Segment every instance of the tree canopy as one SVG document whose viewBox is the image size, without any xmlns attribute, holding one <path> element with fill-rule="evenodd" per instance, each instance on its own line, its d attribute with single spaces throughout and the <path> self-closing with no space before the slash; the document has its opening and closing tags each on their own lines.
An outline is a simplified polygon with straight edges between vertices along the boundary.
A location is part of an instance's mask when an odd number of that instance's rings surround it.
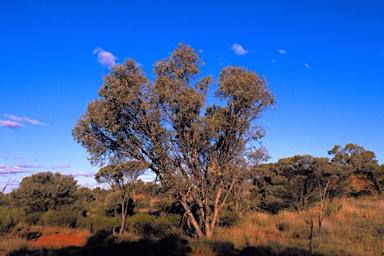
<svg viewBox="0 0 384 256">
<path fill-rule="evenodd" d="M 265 157 L 260 154 L 257 142 L 264 136 L 264 129 L 255 123 L 262 113 L 273 106 L 275 100 L 264 77 L 260 77 L 255 71 L 250 71 L 243 67 L 228 66 L 222 70 L 217 81 L 217 89 L 213 95 L 210 90 L 215 83 L 211 76 L 200 77 L 201 59 L 191 46 L 180 43 L 168 57 L 155 63 L 153 71 L 155 77 L 153 83 L 148 80 L 141 68 L 134 60 L 128 59 L 122 64 L 114 66 L 109 75 L 104 77 L 104 83 L 98 93 L 100 98 L 89 103 L 86 113 L 80 117 L 72 132 L 75 140 L 88 150 L 92 164 L 101 166 L 118 162 L 138 161 L 154 172 L 163 185 L 184 208 L 192 227 L 199 237 L 210 237 L 219 217 L 219 213 L 241 173 L 248 170 L 249 163 L 258 162 Z M 197 205 L 198 211 L 192 212 L 192 205 Z M 208 104 L 216 98 L 218 104 Z"/>
<path fill-rule="evenodd" d="M 61 175 L 60 173 L 53 173 L 49 171 L 47 172 L 42 172 L 34 174 L 28 177 L 23 178 L 17 190 L 13 191 L 13 195 L 17 201 L 20 207 L 27 207 L 31 211 L 36 211 L 45 212 L 51 209 L 55 209 L 56 210 L 62 206 L 72 204 L 76 199 L 77 181 L 73 177 Z"/>
</svg>

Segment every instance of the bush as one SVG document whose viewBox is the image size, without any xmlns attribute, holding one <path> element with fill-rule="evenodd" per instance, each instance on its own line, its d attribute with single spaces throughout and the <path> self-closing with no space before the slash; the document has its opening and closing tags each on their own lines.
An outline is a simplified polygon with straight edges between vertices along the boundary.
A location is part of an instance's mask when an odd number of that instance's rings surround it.
<svg viewBox="0 0 384 256">
<path fill-rule="evenodd" d="M 225 212 L 220 218 L 220 226 L 225 227 L 231 227 L 238 223 L 239 219 L 240 219 L 238 214 L 235 212 Z"/>
<path fill-rule="evenodd" d="M 164 218 L 157 218 L 151 215 L 143 213 L 138 213 L 127 219 L 127 223 L 126 227 L 129 231 L 146 238 L 155 237 L 160 238 L 172 233 L 172 222 L 175 218 L 174 217 Z"/>
<path fill-rule="evenodd" d="M 151 207 L 150 201 L 148 199 L 144 198 L 140 199 L 137 199 L 136 202 L 136 206 L 137 210 L 146 209 L 150 209 Z"/>
<path fill-rule="evenodd" d="M 55 210 L 50 210 L 43 214 L 41 218 L 42 223 L 46 226 L 53 226 L 71 228 L 77 227 L 76 226 L 78 216 L 78 214 L 67 207 L 65 207 L 57 211 Z"/>
<path fill-rule="evenodd" d="M 19 210 L 20 209 L 4 207 L 0 207 L 0 233 L 7 233 L 11 232 L 14 227 L 22 220 L 22 216 L 24 215 L 24 212 Z"/>
<path fill-rule="evenodd" d="M 326 211 L 325 213 L 327 217 L 331 216 L 336 215 L 342 210 L 343 206 L 342 204 L 337 205 L 337 207 L 335 204 L 331 204 L 326 207 Z"/>
<path fill-rule="evenodd" d="M 29 213 L 24 216 L 23 221 L 29 225 L 34 225 L 38 224 L 41 218 L 43 213 L 39 212 L 31 212 L 33 213 Z"/>
<path fill-rule="evenodd" d="M 109 217 L 96 214 L 97 215 L 93 215 L 90 220 L 92 223 L 92 232 L 97 232 L 103 230 L 107 231 L 108 232 L 112 232 L 116 224 L 116 222 L 115 217 Z M 83 225 L 87 225 L 86 223 Z M 83 218 L 85 219 L 89 218 L 87 217 L 88 218 Z"/>
</svg>

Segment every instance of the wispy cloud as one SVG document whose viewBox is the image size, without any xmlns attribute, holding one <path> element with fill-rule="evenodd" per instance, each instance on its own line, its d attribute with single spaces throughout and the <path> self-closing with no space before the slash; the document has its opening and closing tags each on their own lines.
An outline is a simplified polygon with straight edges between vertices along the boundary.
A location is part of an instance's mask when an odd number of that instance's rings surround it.
<svg viewBox="0 0 384 256">
<path fill-rule="evenodd" d="M 4 176 L 10 174 L 27 173 L 30 171 L 27 171 L 18 166 L 10 166 L 2 164 L 0 164 L 0 176 Z"/>
<path fill-rule="evenodd" d="M 22 117 L 18 117 L 18 116 L 7 114 L 5 114 L 3 115 L 13 121 L 22 122 L 23 120 L 23 118 Z"/>
<path fill-rule="evenodd" d="M 75 178 L 76 177 L 82 176 L 83 177 L 94 177 L 95 175 L 95 173 L 81 172 L 73 172 L 69 173 L 61 173 L 62 175 L 71 176 Z"/>
<path fill-rule="evenodd" d="M 69 165 L 58 165 L 56 166 L 51 166 L 50 169 L 64 169 L 71 168 L 71 166 Z"/>
<path fill-rule="evenodd" d="M 44 167 L 40 165 L 26 164 L 21 164 L 16 167 L 25 168 L 42 168 Z"/>
<path fill-rule="evenodd" d="M 23 128 L 24 126 L 24 125 L 18 122 L 9 120 L 4 120 L 0 119 L 0 127 L 5 127 L 15 129 L 19 128 Z"/>
<path fill-rule="evenodd" d="M 236 43 L 232 45 L 233 46 L 229 48 L 232 50 L 234 50 L 234 51 L 236 55 L 243 55 L 247 54 L 247 51 L 239 44 Z"/>
<path fill-rule="evenodd" d="M 272 63 L 276 63 L 276 60 L 273 59 L 271 62 Z"/>
<path fill-rule="evenodd" d="M 307 69 L 311 69 L 311 66 L 309 64 L 305 63 L 304 65 Z"/>
<path fill-rule="evenodd" d="M 97 47 L 92 53 L 97 55 L 97 60 L 101 65 L 106 67 L 109 68 L 113 67 L 116 63 L 117 62 L 115 62 L 118 58 L 108 51 L 106 51 L 100 47 Z"/>
<path fill-rule="evenodd" d="M 24 120 L 25 121 L 34 125 L 45 125 L 45 124 L 40 122 L 40 121 L 34 119 L 30 119 L 30 118 L 25 117 L 23 118 Z"/>
<path fill-rule="evenodd" d="M 45 125 L 45 124 L 35 119 L 32 119 L 28 117 L 21 117 L 14 115 L 9 114 L 5 114 L 3 115 L 9 119 L 10 120 L 1 120 L 0 118 L 0 126 L 12 128 L 21 128 L 25 125 L 20 122 L 27 122 L 34 125 Z"/>
<path fill-rule="evenodd" d="M 288 53 L 284 50 L 282 49 L 281 48 L 278 52 L 281 54 L 285 54 L 284 55 Z"/>
</svg>

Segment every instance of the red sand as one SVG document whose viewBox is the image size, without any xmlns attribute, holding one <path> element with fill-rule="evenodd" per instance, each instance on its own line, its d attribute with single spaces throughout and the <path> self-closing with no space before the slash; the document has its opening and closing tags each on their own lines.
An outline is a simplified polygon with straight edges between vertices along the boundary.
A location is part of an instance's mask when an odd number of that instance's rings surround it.
<svg viewBox="0 0 384 256">
<path fill-rule="evenodd" d="M 37 239 L 29 241 L 28 243 L 32 246 L 57 249 L 66 247 L 71 246 L 76 246 L 81 247 L 85 245 L 87 241 L 87 239 L 79 232 L 74 232 L 70 235 L 57 234 L 53 234 L 48 236 L 42 236 Z"/>
</svg>

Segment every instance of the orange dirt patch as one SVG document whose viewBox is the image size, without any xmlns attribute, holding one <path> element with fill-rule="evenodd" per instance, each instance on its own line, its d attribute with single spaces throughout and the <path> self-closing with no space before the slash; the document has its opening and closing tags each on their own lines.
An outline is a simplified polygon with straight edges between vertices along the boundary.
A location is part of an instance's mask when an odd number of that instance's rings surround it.
<svg viewBox="0 0 384 256">
<path fill-rule="evenodd" d="M 76 246 L 81 247 L 85 245 L 87 241 L 87 240 L 82 233 L 78 232 L 73 232 L 73 233 L 69 235 L 59 234 L 54 234 L 46 236 L 42 236 L 34 240 L 29 241 L 28 243 L 32 246 L 57 249 L 66 247 L 71 246 Z"/>
</svg>

